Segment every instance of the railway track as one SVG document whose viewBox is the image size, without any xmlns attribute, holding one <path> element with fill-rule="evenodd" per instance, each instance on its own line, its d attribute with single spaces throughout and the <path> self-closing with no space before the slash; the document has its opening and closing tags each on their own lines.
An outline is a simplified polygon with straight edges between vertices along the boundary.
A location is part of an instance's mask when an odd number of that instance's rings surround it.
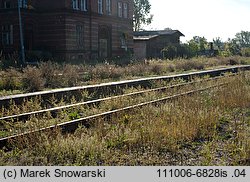
<svg viewBox="0 0 250 182">
<path fill-rule="evenodd" d="M 136 87 L 140 85 L 145 88 L 152 86 L 152 82 L 159 81 L 168 81 L 175 80 L 179 79 L 190 80 L 195 77 L 202 77 L 206 75 L 213 77 L 219 76 L 227 72 L 235 73 L 246 70 L 250 70 L 250 65 L 245 65 L 243 66 L 235 66 L 227 68 L 221 68 L 219 69 L 202 71 L 183 74 L 174 75 L 170 76 L 163 76 L 144 78 L 133 80 L 127 80 L 123 81 L 106 83 L 95 85 L 82 86 L 58 89 L 51 90 L 38 92 L 22 94 L 8 96 L 0 97 L 0 108 L 5 107 L 9 107 L 10 103 L 14 103 L 20 105 L 25 101 L 36 98 L 41 98 L 42 100 L 46 100 L 50 98 L 55 97 L 60 100 L 61 99 L 68 100 L 74 96 L 75 98 L 79 98 L 83 91 L 87 91 L 89 93 L 96 93 L 98 96 L 102 93 L 116 93 L 120 94 L 119 91 L 120 89 L 128 87 Z"/>
<path fill-rule="evenodd" d="M 23 121 L 24 122 L 29 119 L 33 116 L 39 116 L 43 114 L 50 113 L 52 112 L 54 116 L 60 111 L 64 109 L 74 108 L 75 107 L 82 106 L 86 106 L 90 107 L 94 105 L 98 105 L 100 103 L 105 101 L 123 98 L 128 97 L 133 97 L 144 94 L 152 92 L 163 92 L 169 89 L 173 89 L 175 88 L 177 89 L 185 86 L 214 80 L 218 80 L 224 78 L 224 76 L 221 76 L 217 77 L 205 79 L 204 79 L 196 81 L 187 82 L 174 85 L 161 87 L 157 88 L 149 89 L 144 90 L 131 93 L 125 94 L 99 99 L 83 102 L 61 106 L 45 109 L 19 114 L 2 117 L 1 116 L 0 120 L 15 122 L 19 121 Z M 229 76 L 233 76 L 233 74 L 231 75 L 227 75 Z"/>
<path fill-rule="evenodd" d="M 154 104 L 155 105 L 184 96 L 185 96 L 200 92 L 217 87 L 222 86 L 227 84 L 228 83 L 224 83 L 222 84 L 215 85 L 200 89 L 190 91 L 170 96 L 155 100 L 138 104 L 122 108 L 109 111 L 101 113 L 102 114 L 97 114 L 86 117 L 81 118 L 58 124 L 31 131 L 26 132 L 19 134 L 3 138 L 0 139 L 0 149 L 10 150 L 13 148 L 12 147 L 8 145 L 16 141 L 21 140 L 26 137 L 31 137 L 35 134 L 37 133 L 49 131 L 57 129 L 60 129 L 62 133 L 71 133 L 75 131 L 79 126 L 80 125 L 86 126 L 90 123 L 95 120 L 108 118 L 110 119 L 112 115 L 119 114 L 122 112 L 125 113 L 137 108 L 140 108 L 145 106 Z"/>
<path fill-rule="evenodd" d="M 185 92 L 179 93 L 173 95 L 167 96 L 150 101 L 143 102 L 121 108 L 108 111 L 97 114 L 95 114 L 77 119 L 74 119 L 69 121 L 30 131 L 25 132 L 0 139 L 0 149 L 4 148 L 10 151 L 12 146 L 8 145 L 14 141 L 17 141 L 25 137 L 31 137 L 35 134 L 39 132 L 43 132 L 53 130 L 59 128 L 64 133 L 72 132 L 76 130 L 79 125 L 88 125 L 91 121 L 102 118 L 109 118 L 114 115 L 124 112 L 128 112 L 134 109 L 143 107 L 148 105 L 157 104 L 155 105 L 184 96 L 189 95 L 218 87 L 224 86 L 229 83 L 226 82 L 213 85 L 191 90 Z M 56 112 L 56 111 L 68 108 L 73 108 L 77 106 L 84 105 L 90 106 L 98 104 L 104 101 L 133 96 L 136 96 L 151 92 L 163 92 L 167 90 L 167 89 L 180 88 L 184 86 L 205 82 L 223 79 L 225 77 L 221 76 L 217 77 L 188 82 L 170 86 L 166 86 L 158 88 L 144 90 L 132 93 L 103 98 L 104 99 L 99 99 L 73 104 L 58 107 L 47 109 L 35 111 L 27 113 L 23 113 L 18 115 L 13 115 L 0 118 L 0 120 L 8 121 L 12 121 L 24 120 L 33 115 L 37 115 L 48 112 Z M 189 77 L 185 74 L 183 79 L 190 79 L 190 75 L 194 75 L 189 73 Z M 237 70 L 233 70 L 234 73 L 239 71 L 239 67 Z M 248 67 L 243 68 L 248 71 L 249 67 Z M 222 73 L 225 73 L 224 70 L 222 70 Z M 214 71 L 218 73 L 218 70 Z M 215 74 L 222 75 L 217 73 Z"/>
</svg>

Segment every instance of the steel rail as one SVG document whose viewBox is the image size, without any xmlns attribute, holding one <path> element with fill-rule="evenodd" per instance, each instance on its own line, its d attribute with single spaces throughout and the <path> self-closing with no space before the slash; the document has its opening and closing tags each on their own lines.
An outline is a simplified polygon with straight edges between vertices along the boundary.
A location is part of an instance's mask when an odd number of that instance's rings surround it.
<svg viewBox="0 0 250 182">
<path fill-rule="evenodd" d="M 67 95 L 76 95 L 82 92 L 83 91 L 87 91 L 91 93 L 97 91 L 95 92 L 102 93 L 106 91 L 104 90 L 114 90 L 118 87 L 121 88 L 142 85 L 140 86 L 146 87 L 151 84 L 152 81 L 163 80 L 167 81 L 177 79 L 183 79 L 187 80 L 196 77 L 208 75 L 208 76 L 213 77 L 218 76 L 227 72 L 237 73 L 238 71 L 243 70 L 250 70 L 250 65 L 245 65 L 241 66 L 235 66 L 227 68 L 222 68 L 211 70 L 202 71 L 182 74 L 167 76 L 159 76 L 155 77 L 143 78 L 132 80 L 127 80 L 115 82 L 103 83 L 102 84 L 82 86 L 66 88 L 56 89 L 44 91 L 30 93 L 13 95 L 0 97 L 0 108 L 5 106 L 7 107 L 12 100 L 15 104 L 21 104 L 25 100 L 32 99 L 30 98 L 40 97 L 44 100 L 53 96 L 53 94 L 57 98 L 64 98 L 66 94 Z"/>
<path fill-rule="evenodd" d="M 144 90 L 136 92 L 120 95 L 99 99 L 83 102 L 73 104 L 69 104 L 64 106 L 60 106 L 52 108 L 39 110 L 25 113 L 7 116 L 2 117 L 1 116 L 0 121 L 2 120 L 14 122 L 19 121 L 23 121 L 28 119 L 32 116 L 36 115 L 36 116 L 51 112 L 57 113 L 56 112 L 61 110 L 79 106 L 90 106 L 99 104 L 101 102 L 116 99 L 132 96 L 142 95 L 143 94 L 153 92 L 162 92 L 168 89 L 171 89 L 180 87 L 197 83 L 208 81 L 221 79 L 226 77 L 224 76 L 217 76 L 219 77 L 214 77 L 200 80 L 196 81 L 187 82 L 175 85 L 161 87 L 152 89 Z M 230 76 L 235 76 L 235 74 L 231 74 L 233 75 L 227 75 Z"/>
<path fill-rule="evenodd" d="M 0 149 L 8 150 L 12 150 L 12 147 L 8 145 L 12 143 L 17 140 L 22 138 L 31 136 L 37 133 L 42 132 L 50 131 L 56 129 L 60 129 L 62 133 L 71 133 L 75 131 L 79 126 L 80 125 L 85 125 L 86 127 L 86 124 L 97 119 L 101 119 L 110 118 L 115 114 L 126 112 L 133 110 L 137 108 L 142 108 L 142 107 L 154 104 L 158 104 L 184 96 L 192 95 L 193 94 L 207 90 L 218 87 L 227 85 L 230 82 L 225 82 L 227 83 L 222 83 L 203 88 L 182 93 L 169 96 L 151 101 L 146 102 L 130 106 L 105 112 L 98 114 L 92 115 L 90 116 L 77 119 L 51 126 L 38 129 L 32 131 L 24 132 L 24 133 L 11 136 L 3 138 L 0 139 Z"/>
</svg>

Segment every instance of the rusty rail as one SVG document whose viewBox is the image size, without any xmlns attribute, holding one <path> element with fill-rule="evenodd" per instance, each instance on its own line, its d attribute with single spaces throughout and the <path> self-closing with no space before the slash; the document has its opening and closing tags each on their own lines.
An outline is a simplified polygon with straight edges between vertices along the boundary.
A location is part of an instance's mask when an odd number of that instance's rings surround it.
<svg viewBox="0 0 250 182">
<path fill-rule="evenodd" d="M 121 113 L 125 113 L 137 108 L 141 108 L 145 106 L 156 104 L 164 103 L 170 100 L 171 100 L 184 96 L 192 95 L 193 94 L 207 90 L 217 87 L 223 86 L 229 84 L 227 83 L 223 83 L 219 84 L 203 88 L 186 92 L 170 96 L 169 96 L 155 100 L 134 105 L 118 109 L 105 112 L 101 113 L 102 114 L 97 114 L 82 118 L 73 120 L 55 125 L 27 132 L 20 134 L 7 137 L 3 138 L 0 139 L 0 149 L 9 150 L 13 149 L 12 148 L 12 147 L 8 145 L 23 138 L 28 137 L 32 137 L 32 135 L 37 134 L 35 133 L 50 131 L 56 129 L 60 129 L 62 133 L 71 133 L 75 131 L 79 126 L 80 125 L 85 125 L 86 127 L 86 123 L 90 123 L 92 121 L 99 119 L 111 118 L 113 115 Z"/>
<path fill-rule="evenodd" d="M 19 121 L 23 121 L 28 119 L 32 116 L 38 116 L 47 113 L 52 112 L 55 114 L 54 115 L 59 111 L 65 109 L 71 108 L 79 106 L 88 106 L 97 105 L 101 102 L 110 100 L 122 98 L 132 96 L 132 97 L 135 96 L 141 95 L 146 93 L 155 92 L 162 92 L 168 89 L 179 88 L 183 86 L 189 85 L 197 83 L 200 83 L 205 81 L 216 80 L 223 78 L 225 77 L 223 76 L 218 76 L 220 77 L 216 77 L 204 79 L 196 81 L 187 82 L 178 84 L 176 85 L 166 86 L 158 88 L 144 90 L 136 92 L 120 95 L 99 99 L 83 102 L 73 104 L 69 104 L 64 106 L 60 106 L 52 108 L 39 110 L 25 113 L 7 116 L 2 117 L 1 116 L 0 121 L 2 120 L 14 122 Z M 232 74 L 228 76 L 234 76 L 234 74 Z"/>
<path fill-rule="evenodd" d="M 236 73 L 240 71 L 241 70 L 250 70 L 250 65 L 246 65 L 242 66 L 235 66 L 227 68 L 221 68 L 219 69 L 202 71 L 183 74 L 174 75 L 168 76 L 163 76 L 144 78 L 133 80 L 127 80 L 115 82 L 105 83 L 94 85 L 82 86 L 66 88 L 56 89 L 45 91 L 15 95 L 0 97 L 0 108 L 3 107 L 7 107 L 11 101 L 15 103 L 16 104 L 21 104 L 26 100 L 38 97 L 41 97 L 43 101 L 44 100 L 50 98 L 54 96 L 57 98 L 64 98 L 67 96 L 74 95 L 76 96 L 82 93 L 82 91 L 87 91 L 90 93 L 96 92 L 97 94 L 100 93 L 106 93 L 111 92 L 117 88 L 122 88 L 135 86 L 135 87 L 140 85 L 143 87 L 147 87 L 152 84 L 151 83 L 152 81 L 156 81 L 161 80 L 168 81 L 176 79 L 181 79 L 188 80 L 193 78 L 194 77 L 199 77 L 207 75 L 211 77 L 215 77 L 223 74 L 227 72 Z"/>
<path fill-rule="evenodd" d="M 203 88 L 182 93 L 162 98 L 155 100 L 134 105 L 114 110 L 109 111 L 99 114 L 93 115 L 70 121 L 31 131 L 3 138 L 0 139 L 0 149 L 4 148 L 11 151 L 11 146 L 10 144 L 14 141 L 18 141 L 20 138 L 29 137 L 39 132 L 51 131 L 59 127 L 63 133 L 73 132 L 77 129 L 80 124 L 85 125 L 90 122 L 97 119 L 109 118 L 114 115 L 124 112 L 128 112 L 136 108 L 140 108 L 148 105 L 157 104 L 163 103 L 186 95 L 189 95 L 225 85 L 228 83 L 219 84 Z M 104 86 L 104 87 L 113 86 L 117 87 L 118 85 L 127 86 L 135 86 L 140 83 L 145 84 L 145 81 L 160 80 L 168 80 L 181 78 L 187 80 L 197 76 L 201 76 L 208 75 L 212 77 L 220 76 L 224 73 L 229 72 L 236 73 L 240 70 L 250 70 L 250 66 L 239 66 L 237 67 L 229 68 L 206 71 L 184 74 L 176 75 L 172 76 L 156 77 L 142 79 L 117 82 L 102 84 L 95 86 L 87 86 L 79 88 L 70 88 L 66 89 L 65 94 L 71 89 L 84 89 L 88 88 L 95 89 Z M 168 88 L 162 86 L 161 88 L 145 90 L 146 91 L 140 91 L 136 93 L 125 94 L 121 96 L 117 96 L 105 98 L 104 99 L 105 100 L 112 99 L 120 97 L 131 96 L 134 94 L 141 94 L 150 91 L 163 90 Z M 99 102 L 103 101 L 103 99 L 98 99 L 97 100 L 85 102 L 86 103 L 77 103 L 80 104 L 91 104 L 95 102 Z M 72 105 L 62 106 L 63 107 L 73 107 Z M 190 84 L 190 82 L 187 82 L 182 85 Z M 38 94 L 34 93 L 30 93 L 31 95 L 33 94 L 37 96 Z M 219 79 L 217 78 L 210 78 L 206 80 L 213 79 Z M 48 93 L 55 93 L 57 92 L 50 91 Z M 11 99 L 16 98 L 13 95 Z M 45 112 L 43 111 L 36 111 L 39 112 Z M 42 92 L 45 94 L 47 92 Z M 56 108 L 51 108 L 54 109 Z M 63 108 L 58 108 L 61 109 Z"/>
</svg>

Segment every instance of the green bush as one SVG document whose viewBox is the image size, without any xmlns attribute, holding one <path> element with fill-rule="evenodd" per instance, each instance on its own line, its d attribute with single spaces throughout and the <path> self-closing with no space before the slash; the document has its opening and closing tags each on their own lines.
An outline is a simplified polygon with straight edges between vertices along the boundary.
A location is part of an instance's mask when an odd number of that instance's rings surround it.
<svg viewBox="0 0 250 182">
<path fill-rule="evenodd" d="M 219 51 L 219 56 L 224 57 L 228 57 L 232 56 L 232 53 L 228 50 L 222 50 L 224 51 Z"/>
</svg>

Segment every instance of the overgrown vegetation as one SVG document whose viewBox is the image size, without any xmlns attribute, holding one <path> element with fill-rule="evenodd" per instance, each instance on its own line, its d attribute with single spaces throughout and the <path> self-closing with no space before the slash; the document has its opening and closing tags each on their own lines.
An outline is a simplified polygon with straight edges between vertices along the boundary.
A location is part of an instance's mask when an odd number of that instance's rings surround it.
<svg viewBox="0 0 250 182">
<path fill-rule="evenodd" d="M 191 96 L 186 96 L 161 105 L 145 107 L 139 110 L 114 116 L 107 120 L 100 119 L 94 122 L 89 129 L 80 126 L 74 134 L 62 135 L 59 130 L 53 131 L 43 134 L 37 134 L 30 138 L 24 139 L 14 143 L 15 149 L 11 152 L 0 151 L 0 164 L 3 165 L 249 165 L 250 153 L 249 133 L 250 121 L 249 109 L 250 99 L 250 77 L 249 73 L 242 73 L 240 76 L 227 78 L 226 81 L 230 81 L 229 85 L 198 93 Z M 123 102 L 108 102 L 99 107 L 108 109 L 112 109 L 118 106 L 122 106 Z M 80 117 L 75 109 L 69 116 L 72 119 Z M 54 121 L 60 123 L 60 117 Z M 41 125 L 43 120 L 38 120 Z"/>
<path fill-rule="evenodd" d="M 209 43 L 205 37 L 195 36 L 190 40 L 186 43 L 177 45 L 169 45 L 165 47 L 162 51 L 162 55 L 164 58 L 171 59 L 178 57 L 187 58 L 191 58 L 197 56 L 201 56 L 201 55 L 209 57 L 218 56 L 226 57 L 235 56 L 242 56 L 249 57 L 250 55 L 250 32 L 248 31 L 243 31 L 236 33 L 235 38 L 231 39 L 227 39 L 229 40 L 225 42 L 223 42 L 219 36 L 212 40 L 214 41 Z"/>
<path fill-rule="evenodd" d="M 201 70 L 213 67 L 234 65 L 239 64 L 249 64 L 250 60 L 249 58 L 241 57 L 217 58 L 206 58 L 200 57 L 187 60 L 185 59 L 176 59 L 172 61 L 166 60 L 151 60 L 143 62 L 136 62 L 126 65 L 127 66 L 121 65 L 121 66 L 109 63 L 104 64 L 90 65 L 80 65 L 60 64 L 52 62 L 45 62 L 41 63 L 37 66 L 28 66 L 24 68 L 14 68 L 2 69 L 0 72 L 0 95 L 10 94 L 13 89 L 14 93 L 28 92 L 41 90 L 54 88 L 67 87 L 81 85 L 101 83 L 102 82 L 115 81 L 123 79 L 129 79 L 148 76 L 161 75 L 167 75 L 167 74 L 193 70 Z"/>
<path fill-rule="evenodd" d="M 32 116 L 23 122 L 21 121 L 11 122 L 11 128 L 7 122 L 8 120 L 2 120 L 2 129 L 4 132 L 0 135 L 3 137 L 21 133 L 27 131 L 36 129 L 41 128 L 41 123 L 43 123 L 42 126 L 45 127 L 56 124 L 66 122 L 70 120 L 77 119 L 104 112 L 122 108 L 122 107 L 126 107 L 140 103 L 146 102 L 158 99 L 172 95 L 181 93 L 195 89 L 199 89 L 202 87 L 207 87 L 216 83 L 212 80 L 206 81 L 202 81 L 197 78 L 196 82 L 190 85 L 184 84 L 180 87 L 183 89 L 174 89 L 169 87 L 163 92 L 162 90 L 156 91 L 147 92 L 132 96 L 128 95 L 121 97 L 113 97 L 98 104 L 90 105 L 82 104 L 74 107 L 62 109 L 56 112 L 55 111 L 51 112 L 45 113 L 41 115 Z M 59 99 L 54 98 L 56 97 L 48 98 L 45 102 L 38 98 L 27 100 L 20 105 L 18 105 L 13 102 L 9 103 L 9 107 L 3 108 L 1 114 L 0 112 L 0 117 L 2 117 L 36 111 L 42 109 L 47 109 L 53 107 L 63 106 L 68 104 L 72 104 L 76 103 L 75 97 L 73 96 L 65 101 L 66 97 Z M 169 83 L 164 81 L 151 82 L 150 88 L 156 88 L 184 82 L 183 80 L 177 80 Z M 90 94 L 83 92 L 80 96 L 78 93 L 78 103 L 82 103 L 86 101 L 94 99 L 95 93 Z M 145 88 L 140 87 L 136 88 L 130 88 L 122 89 L 116 88 L 122 93 L 132 93 L 144 90 Z M 226 78 L 222 78 L 216 82 L 218 83 L 224 83 Z M 111 96 L 117 95 L 113 94 L 104 95 L 104 92 L 103 95 L 97 98 Z"/>
</svg>

